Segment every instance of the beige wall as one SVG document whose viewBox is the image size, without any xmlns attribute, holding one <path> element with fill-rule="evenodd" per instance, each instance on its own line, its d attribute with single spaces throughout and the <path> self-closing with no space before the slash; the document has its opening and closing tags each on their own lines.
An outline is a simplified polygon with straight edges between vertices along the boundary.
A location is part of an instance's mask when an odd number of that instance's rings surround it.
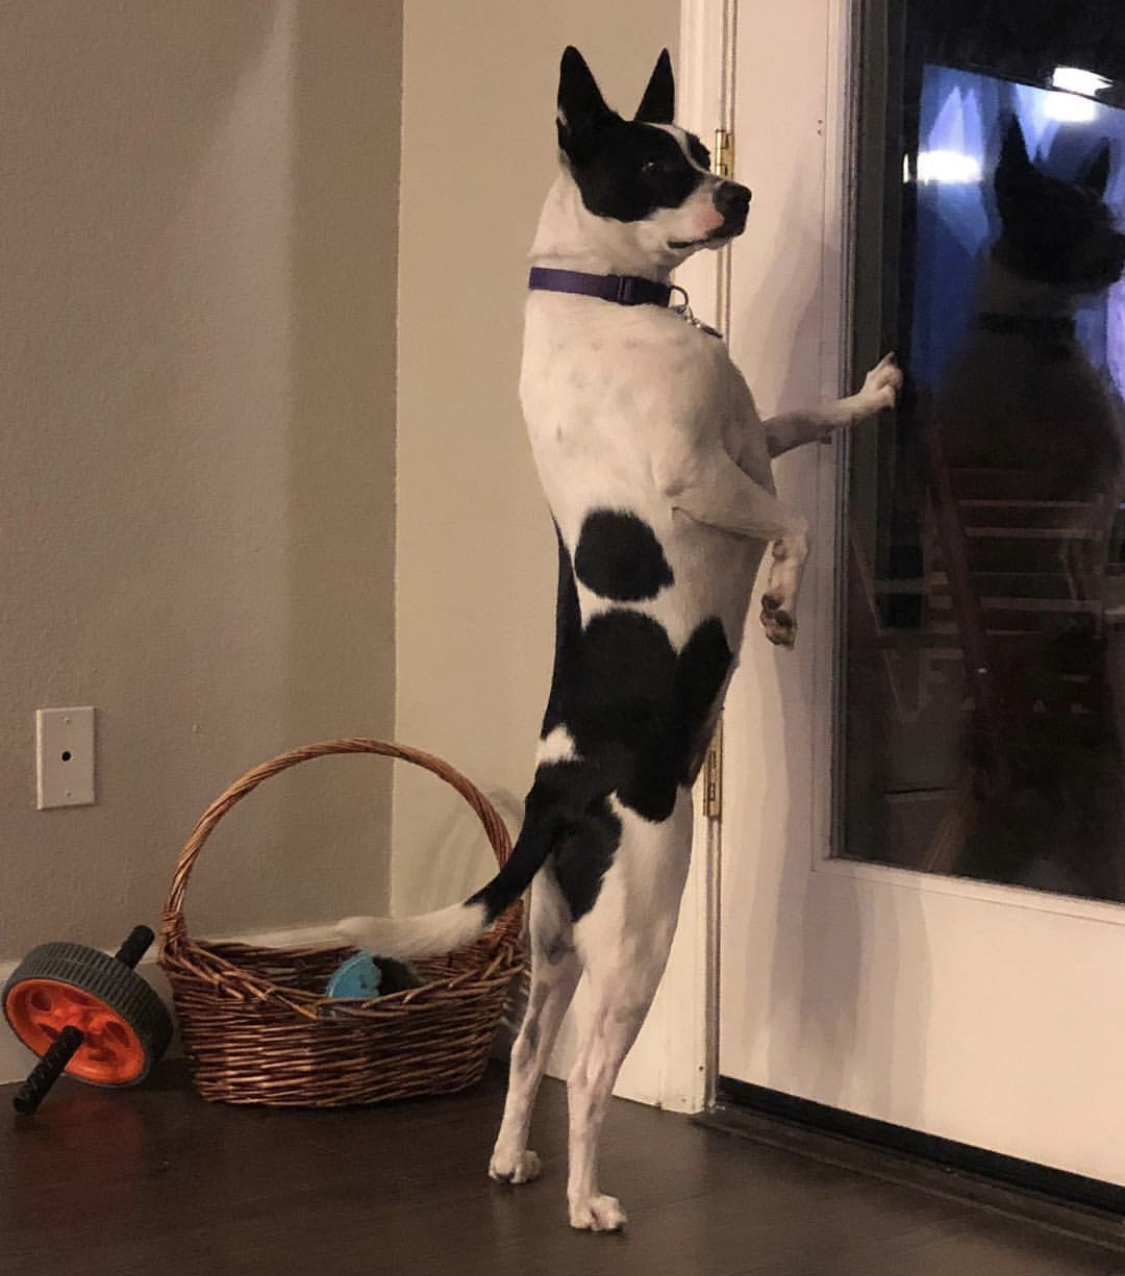
<svg viewBox="0 0 1125 1276">
<path fill-rule="evenodd" d="M 555 572 L 553 535 L 528 452 L 516 395 L 527 248 L 555 163 L 553 114 L 558 57 L 568 41 L 584 49 L 612 102 L 633 109 L 659 47 L 677 43 L 678 4 L 408 0 L 404 27 L 399 3 L 305 0 L 130 0 L 113 6 L 10 0 L 0 43 L 0 279 L 0 927 L 0 961 L 51 935 L 111 945 L 133 920 L 155 918 L 179 843 L 205 803 L 244 768 L 289 745 L 342 732 L 393 733 L 460 764 L 517 820 L 550 675 Z M 192 886 L 189 917 L 201 935 L 313 922 L 388 903 L 389 768 L 364 759 L 312 764 L 270 783 L 225 821 Z M 396 773 L 393 894 L 396 910 L 458 897 L 479 884 L 489 862 L 469 816 L 431 779 L 401 767 Z M 34 811 L 33 710 L 76 703 L 99 706 L 99 806 L 47 814 Z M 394 435 L 396 256 L 398 265 L 397 483 Z M 398 190 L 400 58 L 404 163 Z"/>
<path fill-rule="evenodd" d="M 342 0 L 129 0 L 91 5 L 67 0 L 6 0 L 0 42 L 0 833 L 0 960 L 48 937 L 113 945 L 134 921 L 157 918 L 179 844 L 202 807 L 243 769 L 283 748 L 330 734 L 393 731 L 393 631 L 395 284 L 401 29 L 400 4 Z M 366 759 L 340 759 L 275 780 L 226 821 L 189 894 L 189 915 L 198 933 L 225 933 L 339 916 L 360 892 L 377 907 L 385 901 L 390 768 Z M 99 707 L 99 804 L 89 809 L 35 812 L 33 710 L 86 702 Z"/>
<path fill-rule="evenodd" d="M 555 550 L 550 520 L 531 461 L 516 396 L 527 254 L 543 197 L 556 170 L 554 121 L 558 60 L 567 42 L 582 48 L 612 105 L 633 112 L 661 46 L 677 47 L 679 7 L 675 0 L 517 4 L 510 0 L 406 0 L 404 41 L 403 160 L 400 217 L 397 607 L 398 737 L 440 753 L 461 768 L 513 815 L 513 829 L 533 767 L 534 744 L 549 685 L 554 624 Z M 488 850 L 473 828 L 473 817 L 431 779 L 402 771 L 396 777 L 392 895 L 396 912 L 451 901 L 480 885 L 488 871 Z"/>
</svg>

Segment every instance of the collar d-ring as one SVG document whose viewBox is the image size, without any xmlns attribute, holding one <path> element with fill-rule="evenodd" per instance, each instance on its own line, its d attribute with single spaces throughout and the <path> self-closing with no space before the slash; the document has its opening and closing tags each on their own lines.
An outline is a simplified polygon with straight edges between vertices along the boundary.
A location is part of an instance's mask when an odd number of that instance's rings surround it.
<svg viewBox="0 0 1125 1276">
<path fill-rule="evenodd" d="M 682 303 L 672 305 L 671 298 L 669 304 L 670 308 L 678 312 L 687 316 L 692 316 L 688 292 L 681 286 L 677 284 L 670 284 L 671 293 L 677 293 L 681 294 L 683 299 Z"/>
<path fill-rule="evenodd" d="M 722 334 L 716 329 L 696 318 L 691 309 L 688 293 L 682 286 L 671 283 L 670 288 L 672 293 L 679 292 L 684 300 L 678 304 L 672 304 L 670 295 L 669 302 L 669 308 L 694 327 L 710 336 L 722 339 Z"/>
</svg>

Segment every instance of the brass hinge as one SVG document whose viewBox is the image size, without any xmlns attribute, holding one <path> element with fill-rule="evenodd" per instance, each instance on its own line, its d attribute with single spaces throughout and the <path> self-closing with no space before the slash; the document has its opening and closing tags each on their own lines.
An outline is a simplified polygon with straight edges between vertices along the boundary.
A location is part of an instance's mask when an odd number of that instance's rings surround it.
<svg viewBox="0 0 1125 1276">
<path fill-rule="evenodd" d="M 716 175 L 729 178 L 733 175 L 734 159 L 734 149 L 733 134 L 730 130 L 719 128 L 715 130 L 712 157 L 712 172 Z"/>
<path fill-rule="evenodd" d="M 703 793 L 704 813 L 708 819 L 721 820 L 722 812 L 723 729 L 721 718 L 717 725 L 706 754 L 703 769 Z"/>
</svg>

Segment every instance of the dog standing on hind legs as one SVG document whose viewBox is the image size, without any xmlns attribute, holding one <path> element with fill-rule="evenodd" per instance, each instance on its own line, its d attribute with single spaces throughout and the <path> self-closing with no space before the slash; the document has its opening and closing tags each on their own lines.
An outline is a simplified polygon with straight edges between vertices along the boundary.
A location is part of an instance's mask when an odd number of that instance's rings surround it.
<svg viewBox="0 0 1125 1276">
<path fill-rule="evenodd" d="M 747 386 L 717 335 L 670 306 L 670 272 L 699 248 L 720 246 L 744 231 L 750 200 L 747 188 L 709 173 L 709 156 L 699 139 L 674 125 L 674 82 L 667 50 L 660 55 L 635 117 L 628 121 L 608 108 L 582 56 L 568 47 L 561 62 L 557 123 L 561 171 L 546 200 L 534 243 L 520 392 L 536 464 L 556 525 L 559 561 L 555 665 L 524 822 L 511 857 L 492 881 L 463 904 L 409 919 L 348 918 L 339 928 L 355 944 L 383 955 L 407 958 L 446 952 L 477 937 L 530 886 L 531 979 L 528 1006 L 513 1050 L 505 1111 L 489 1169 L 493 1179 L 519 1184 L 536 1178 L 540 1161 L 527 1145 L 532 1105 L 559 1027 L 581 976 L 589 983 L 589 1011 L 569 1081 L 569 1220 L 575 1228 L 613 1231 L 627 1221 L 619 1202 L 599 1189 L 596 1160 L 600 1128 L 619 1069 L 640 1030 L 667 961 L 691 852 L 691 792 L 733 672 L 760 560 L 770 546 L 769 572 L 760 619 L 770 641 L 791 648 L 796 634 L 795 605 L 808 548 L 807 521 L 775 497 L 770 458 L 892 406 L 901 377 L 890 356 L 868 374 L 860 393 L 820 408 L 761 421 Z"/>
</svg>

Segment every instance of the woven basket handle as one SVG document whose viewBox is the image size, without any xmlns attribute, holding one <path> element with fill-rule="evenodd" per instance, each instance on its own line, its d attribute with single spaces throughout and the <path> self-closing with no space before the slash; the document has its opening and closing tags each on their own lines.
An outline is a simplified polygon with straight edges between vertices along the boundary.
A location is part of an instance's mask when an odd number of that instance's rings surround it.
<svg viewBox="0 0 1125 1276">
<path fill-rule="evenodd" d="M 265 780 L 289 768 L 312 759 L 335 754 L 370 753 L 399 759 L 431 771 L 457 790 L 478 816 L 501 867 L 510 854 L 511 844 L 507 829 L 491 802 L 463 775 L 443 760 L 418 749 L 368 738 L 346 738 L 330 740 L 291 750 L 249 771 L 220 795 L 201 816 L 180 854 L 162 919 L 163 937 L 184 933 L 182 906 L 187 884 L 199 853 L 216 826 L 229 810 Z"/>
</svg>

